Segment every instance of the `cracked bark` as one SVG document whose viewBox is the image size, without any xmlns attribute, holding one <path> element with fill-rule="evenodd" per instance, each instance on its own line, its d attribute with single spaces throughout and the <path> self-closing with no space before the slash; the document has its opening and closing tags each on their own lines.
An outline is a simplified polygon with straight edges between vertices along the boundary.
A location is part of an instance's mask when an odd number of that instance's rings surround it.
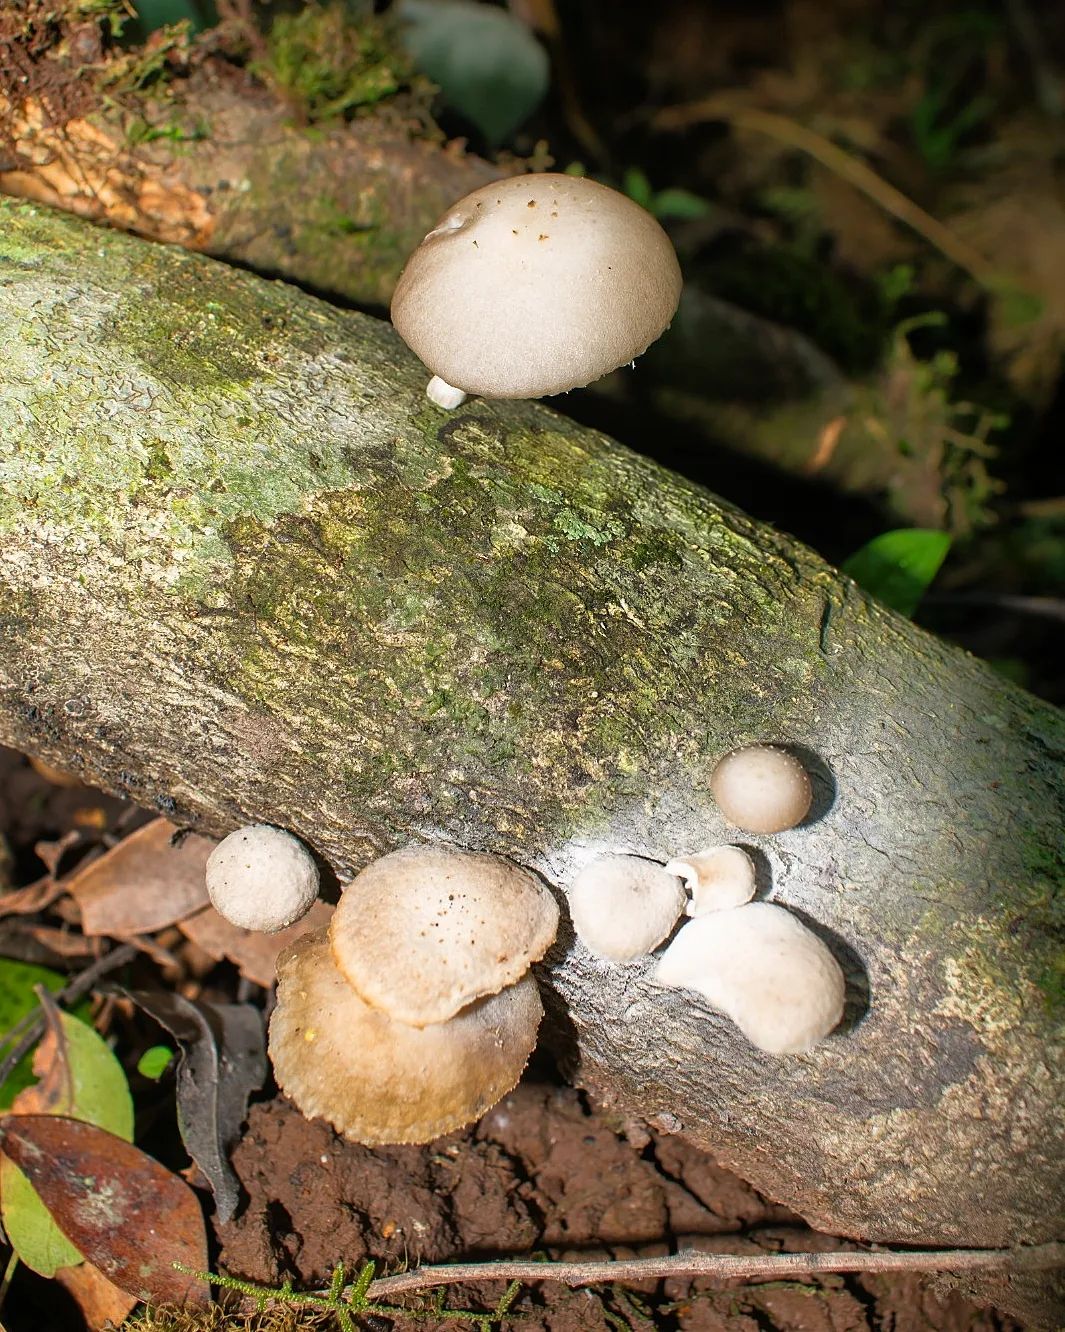
<svg viewBox="0 0 1065 1332">
<path fill-rule="evenodd" d="M 812 821 L 778 837 L 751 838 L 777 899 L 822 931 L 849 971 L 852 993 L 845 1028 L 809 1055 L 776 1059 L 753 1049 L 693 997 L 652 987 L 648 965 L 602 966 L 563 933 L 543 972 L 552 1041 L 601 1101 L 692 1137 L 761 1189 L 825 1229 L 868 1239 L 972 1247 L 1052 1240 L 1062 1235 L 1061 815 L 1065 729 L 1061 715 L 873 602 L 809 551 L 670 473 L 533 403 L 472 403 L 447 416 L 424 401 L 425 375 L 387 326 L 192 254 L 97 230 L 41 208 L 0 203 L 0 739 L 212 834 L 251 820 L 288 826 L 345 877 L 372 856 L 415 837 L 499 852 L 539 871 L 561 893 L 578 864 L 602 849 L 657 858 L 731 839 L 709 795 L 709 770 L 722 751 L 753 739 L 789 743 L 808 760 L 818 793 Z M 1022 1275 L 983 1282 L 977 1291 L 1030 1318 L 1052 1319 L 1050 1288 Z"/>
</svg>

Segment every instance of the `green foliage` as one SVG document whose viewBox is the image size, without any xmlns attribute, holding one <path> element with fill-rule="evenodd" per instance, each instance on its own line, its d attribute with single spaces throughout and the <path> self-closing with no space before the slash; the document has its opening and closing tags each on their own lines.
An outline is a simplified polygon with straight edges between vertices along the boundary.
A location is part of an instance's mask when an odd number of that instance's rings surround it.
<svg viewBox="0 0 1065 1332">
<path fill-rule="evenodd" d="M 144 1051 L 137 1063 L 136 1067 L 139 1074 L 153 1081 L 159 1080 L 171 1065 L 175 1055 L 175 1051 L 167 1045 L 155 1045 Z"/>
<path fill-rule="evenodd" d="M 917 38 L 916 72 L 923 82 L 923 92 L 910 113 L 910 130 L 917 151 L 929 167 L 940 171 L 954 164 L 967 138 L 988 124 L 995 110 L 995 101 L 985 93 L 987 55 L 1001 28 L 1001 18 L 974 5 L 958 8 L 927 25 Z"/>
<path fill-rule="evenodd" d="M 369 17 L 358 22 L 347 6 L 341 3 L 323 5 L 312 3 L 292 14 L 278 14 L 267 36 L 269 59 L 264 63 L 252 63 L 253 71 L 279 85 L 311 124 L 348 118 L 398 92 L 409 79 L 410 68 L 381 23 Z"/>
<path fill-rule="evenodd" d="M 438 85 L 445 104 L 461 114 L 480 131 L 490 146 L 498 147 L 536 110 L 547 90 L 550 74 L 547 53 L 528 28 L 505 9 L 464 0 L 401 0 L 396 11 L 404 26 L 404 43 L 418 69 Z"/>
<path fill-rule="evenodd" d="M 683 188 L 669 188 L 655 192 L 645 172 L 637 167 L 629 167 L 622 177 L 622 191 L 660 220 L 671 219 L 684 220 L 705 217 L 712 211 L 712 205 L 705 199 Z"/>
<path fill-rule="evenodd" d="M 521 1288 L 519 1281 L 511 1282 L 493 1309 L 487 1313 L 447 1306 L 442 1287 L 424 1300 L 423 1306 L 397 1306 L 373 1300 L 369 1292 L 376 1273 L 376 1264 L 371 1260 L 362 1266 L 354 1282 L 348 1285 L 346 1267 L 340 1262 L 333 1271 L 328 1290 L 321 1292 L 297 1292 L 287 1280 L 281 1287 L 271 1287 L 245 1281 L 222 1274 L 188 1272 L 222 1289 L 245 1297 L 255 1303 L 257 1313 L 261 1315 L 269 1308 L 276 1305 L 292 1310 L 305 1309 L 321 1314 L 332 1314 L 339 1332 L 357 1332 L 356 1318 L 395 1318 L 432 1323 L 451 1322 L 470 1324 L 482 1332 L 501 1326 Z"/>
<path fill-rule="evenodd" d="M 140 26 L 146 34 L 181 22 L 187 23 L 190 33 L 196 33 L 208 26 L 209 16 L 206 11 L 206 7 L 195 0 L 136 0 L 136 10 Z"/>
<path fill-rule="evenodd" d="M 126 1077 L 119 1062 L 95 1030 L 69 1013 L 56 1013 L 55 1037 L 60 1071 L 44 1078 L 58 1094 L 46 1111 L 92 1123 L 130 1142 L 133 1137 L 133 1108 Z M 9 1159 L 0 1159 L 0 1213 L 10 1243 L 21 1262 L 42 1276 L 52 1277 L 58 1268 L 82 1262 L 82 1256 L 58 1228 L 27 1178 Z"/>
<path fill-rule="evenodd" d="M 887 605 L 905 615 L 912 616 L 925 592 L 935 577 L 949 550 L 951 539 L 947 533 L 928 529 L 909 528 L 890 531 L 879 535 L 856 552 L 842 565 L 843 570 L 869 592 Z"/>
<path fill-rule="evenodd" d="M 6 1055 L 12 1043 L 6 1035 L 14 1026 L 36 1010 L 38 1003 L 35 987 L 39 985 L 52 992 L 60 990 L 65 983 L 65 977 L 46 968 L 9 959 L 0 959 L 0 1031 L 6 1034 L 0 1039 L 0 1059 Z M 27 1054 L 21 1059 L 0 1089 L 0 1110 L 8 1110 L 16 1094 L 34 1081 L 32 1070 L 32 1054 Z"/>
</svg>

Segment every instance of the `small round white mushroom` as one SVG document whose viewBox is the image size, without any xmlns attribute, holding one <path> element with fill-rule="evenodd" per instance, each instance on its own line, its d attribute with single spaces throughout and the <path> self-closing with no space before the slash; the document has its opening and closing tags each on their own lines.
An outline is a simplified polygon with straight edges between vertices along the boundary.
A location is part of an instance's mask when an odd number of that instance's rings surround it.
<svg viewBox="0 0 1065 1332">
<path fill-rule="evenodd" d="M 719 846 L 681 858 L 676 858 L 668 862 L 665 868 L 668 873 L 677 875 L 685 884 L 691 897 L 685 909 L 687 916 L 695 917 L 714 911 L 738 906 L 748 902 L 754 897 L 756 886 L 755 866 L 749 855 L 738 846 Z"/>
<path fill-rule="evenodd" d="M 786 909 L 770 903 L 755 902 L 701 916 L 684 925 L 659 961 L 654 978 L 659 984 L 692 990 L 702 995 L 713 1007 L 728 1016 L 754 1045 L 773 1054 L 794 1053 L 809 1049 L 836 1028 L 843 1014 L 845 982 L 841 967 L 822 940 Z"/>
<path fill-rule="evenodd" d="M 486 186 L 458 201 L 411 255 L 395 289 L 390 313 L 397 331 L 433 374 L 427 394 L 438 406 L 455 407 L 471 392 L 487 398 L 535 398 L 584 386 L 641 355 L 667 328 L 678 306 L 682 280 L 674 249 L 657 220 L 625 195 L 586 178 L 547 173 L 515 177 Z"/>
<path fill-rule="evenodd" d="M 685 901 L 685 893 L 680 879 L 654 862 L 635 856 L 618 854 L 602 857 L 585 866 L 577 875 L 568 890 L 569 908 L 577 936 L 589 951 L 605 960 L 628 961 L 648 953 L 667 937 L 681 915 Z"/>
<path fill-rule="evenodd" d="M 243 928 L 269 933 L 280 931 L 306 915 L 316 900 L 319 887 L 319 873 L 312 856 L 298 839 L 281 829 L 268 825 L 251 825 L 234 831 L 221 841 L 211 854 L 206 864 L 206 887 L 212 906 L 229 922 Z"/>
<path fill-rule="evenodd" d="M 347 1138 L 366 1144 L 423 1143 L 474 1121 L 516 1085 L 533 1049 L 543 1011 L 535 980 L 529 974 L 499 993 L 477 1001 L 444 1022 L 420 1028 L 403 1024 L 364 1002 L 336 967 L 325 930 L 305 935 L 279 958 L 277 1002 L 270 1021 L 269 1050 L 278 1084 L 306 1116 L 324 1118 Z"/>
<path fill-rule="evenodd" d="M 420 1026 L 444 1021 L 474 999 L 497 992 L 521 978 L 547 951 L 556 937 L 559 915 L 556 902 L 544 885 L 530 873 L 499 857 L 438 846 L 416 846 L 387 855 L 366 866 L 343 893 L 329 927 L 335 963 L 364 1001 L 404 1023 Z"/>
<path fill-rule="evenodd" d="M 728 823 L 746 831 L 758 833 L 775 833 L 794 827 L 806 817 L 812 801 L 812 787 L 808 773 L 800 761 L 784 749 L 767 745 L 754 745 L 732 751 L 717 764 L 711 777 L 711 792 Z"/>
</svg>

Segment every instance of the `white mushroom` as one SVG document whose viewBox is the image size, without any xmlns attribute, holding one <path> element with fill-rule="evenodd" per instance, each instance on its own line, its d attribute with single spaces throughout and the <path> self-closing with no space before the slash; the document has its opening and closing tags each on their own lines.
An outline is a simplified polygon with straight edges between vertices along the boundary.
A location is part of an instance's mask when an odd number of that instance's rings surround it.
<svg viewBox="0 0 1065 1332">
<path fill-rule="evenodd" d="M 670 934 L 683 909 L 686 897 L 680 879 L 657 864 L 636 856 L 619 854 L 606 856 L 591 862 L 578 873 L 568 890 L 569 907 L 576 933 L 589 951 L 606 960 L 627 961 L 648 953 Z"/>
<path fill-rule="evenodd" d="M 444 1021 L 475 999 L 498 992 L 519 979 L 552 946 L 560 917 L 553 895 L 532 874 L 499 857 L 438 846 L 416 846 L 387 855 L 368 865 L 343 893 L 328 930 L 336 964 L 364 1001 L 402 1022 L 418 1027 Z"/>
<path fill-rule="evenodd" d="M 211 854 L 206 864 L 206 885 L 209 898 L 220 915 L 233 924 L 247 929 L 271 933 L 282 930 L 307 914 L 317 898 L 319 883 L 318 868 L 306 847 L 291 834 L 270 825 L 252 825 L 234 831 L 221 841 Z"/>
<path fill-rule="evenodd" d="M 638 357 L 668 327 L 678 305 L 682 280 L 674 249 L 656 219 L 625 195 L 590 180 L 561 174 L 536 174 L 511 178 L 483 187 L 457 202 L 411 255 L 395 289 L 390 313 L 396 329 L 433 374 L 427 395 L 440 406 L 455 407 L 471 392 L 489 398 L 535 398 L 581 387 Z"/>
<path fill-rule="evenodd" d="M 843 1014 L 845 983 L 842 969 L 826 945 L 795 916 L 775 904 L 757 902 L 700 916 L 684 925 L 659 961 L 654 978 L 659 984 L 692 990 L 702 995 L 714 1008 L 727 1015 L 753 1044 L 773 1054 L 807 1051 L 837 1026 Z"/>
<path fill-rule="evenodd" d="M 685 909 L 687 916 L 696 917 L 709 912 L 738 906 L 748 902 L 754 897 L 756 886 L 755 866 L 749 855 L 738 846 L 720 846 L 669 861 L 665 867 L 667 872 L 681 878 L 689 891 L 690 899 Z"/>
<path fill-rule="evenodd" d="M 812 801 L 812 787 L 808 773 L 800 761 L 784 749 L 766 745 L 755 745 L 734 750 L 719 761 L 711 777 L 711 791 L 727 821 L 738 828 L 755 833 L 775 833 L 794 827 L 806 817 Z"/>
</svg>

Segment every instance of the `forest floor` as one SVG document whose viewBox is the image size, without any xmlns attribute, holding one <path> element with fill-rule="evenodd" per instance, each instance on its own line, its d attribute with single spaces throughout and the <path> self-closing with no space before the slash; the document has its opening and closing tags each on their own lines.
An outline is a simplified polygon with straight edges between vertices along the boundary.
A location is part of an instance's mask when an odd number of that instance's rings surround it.
<svg viewBox="0 0 1065 1332">
<path fill-rule="evenodd" d="M 269 1083 L 253 1097 L 232 1162 L 242 1190 L 237 1213 L 225 1224 L 211 1217 L 211 1189 L 186 1155 L 179 1134 L 173 1073 L 154 1081 L 137 1074 L 138 1058 L 161 1034 L 144 1012 L 113 996 L 97 1001 L 93 1019 L 126 1070 L 134 1100 L 138 1143 L 194 1185 L 208 1215 L 208 1253 L 212 1270 L 275 1288 L 288 1279 L 298 1291 L 326 1286 L 338 1261 L 351 1273 L 372 1258 L 382 1273 L 415 1265 L 533 1255 L 561 1259 L 654 1257 L 690 1248 L 745 1255 L 855 1248 L 850 1242 L 811 1230 L 797 1215 L 771 1201 L 680 1138 L 605 1114 L 559 1080 L 547 1056 L 539 1055 L 520 1086 L 471 1128 L 420 1147 L 369 1148 L 340 1139 L 324 1122 L 305 1120 Z M 1016 1327 L 925 1276 L 854 1274 L 796 1280 L 722 1281 L 678 1279 L 575 1290 L 548 1282 L 522 1288 L 505 1325 L 556 1332 L 659 1328 L 698 1332 L 860 1332 L 864 1329 L 975 1331 Z M 76 876 L 112 850 L 112 886 L 125 874 L 113 853 L 149 817 L 122 802 L 81 786 L 57 785 L 11 750 L 0 750 L 0 848 L 6 844 L 8 891 L 0 900 L 0 955 L 70 969 L 99 953 L 103 940 L 83 933 L 82 910 L 89 901 Z M 265 1011 L 270 994 L 230 961 L 215 961 L 168 924 L 140 938 L 144 948 L 120 978 L 127 987 L 171 991 L 200 1006 L 248 1002 Z M 18 1267 L 0 1314 L 5 1332 L 79 1332 L 103 1324 L 97 1304 Z M 491 1310 L 504 1287 L 447 1288 L 447 1309 Z M 363 1326 L 381 1329 L 462 1325 L 432 1316 L 422 1297 L 416 1319 L 363 1318 Z M 33 883 L 40 899 L 57 894 L 40 910 L 7 911 L 19 891 Z M 150 866 L 142 856 L 136 868 L 146 893 Z"/>
</svg>

